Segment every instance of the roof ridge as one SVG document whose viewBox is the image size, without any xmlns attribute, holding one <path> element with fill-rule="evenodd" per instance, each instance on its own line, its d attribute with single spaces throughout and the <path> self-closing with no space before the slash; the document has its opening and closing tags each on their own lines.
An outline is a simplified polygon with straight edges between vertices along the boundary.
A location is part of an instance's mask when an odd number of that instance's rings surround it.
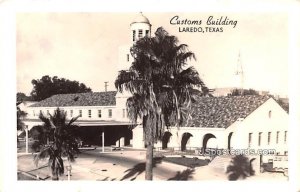
<svg viewBox="0 0 300 192">
<path fill-rule="evenodd" d="M 52 97 L 52 96 L 61 95 L 71 95 L 74 94 L 72 95 L 79 94 L 90 94 L 101 93 L 105 93 L 118 92 L 116 91 L 105 91 L 107 92 L 104 91 L 102 92 L 88 92 L 74 93 L 67 93 L 55 94 L 49 97 L 48 98 Z"/>
</svg>

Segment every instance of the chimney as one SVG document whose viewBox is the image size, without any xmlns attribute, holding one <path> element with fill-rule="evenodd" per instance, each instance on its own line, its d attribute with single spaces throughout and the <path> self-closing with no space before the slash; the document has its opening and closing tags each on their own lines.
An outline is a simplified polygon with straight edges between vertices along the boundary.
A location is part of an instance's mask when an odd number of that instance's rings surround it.
<svg viewBox="0 0 300 192">
<path fill-rule="evenodd" d="M 105 84 L 105 92 L 107 92 L 108 82 L 104 82 Z"/>
</svg>

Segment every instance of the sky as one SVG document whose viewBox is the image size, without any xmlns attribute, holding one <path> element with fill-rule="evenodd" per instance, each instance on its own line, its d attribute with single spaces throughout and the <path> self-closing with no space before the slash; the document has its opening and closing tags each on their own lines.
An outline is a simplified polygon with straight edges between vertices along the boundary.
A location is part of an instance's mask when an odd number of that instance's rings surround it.
<svg viewBox="0 0 300 192">
<path fill-rule="evenodd" d="M 179 12 L 159 13 L 143 12 L 152 25 L 152 36 L 156 29 L 161 26 L 168 31 L 170 35 L 174 35 L 179 39 L 179 43 L 183 43 L 189 45 L 189 50 L 195 53 L 197 60 L 188 63 L 196 68 L 203 80 L 209 88 L 232 87 L 238 85 L 234 80 L 238 64 L 239 52 L 244 74 L 244 87 L 259 90 L 264 90 L 284 96 L 288 96 L 288 17 L 284 12 L 250 13 L 220 13 L 208 12 L 204 13 Z M 17 91 L 29 95 L 32 89 L 31 79 L 39 79 L 45 75 L 62 77 L 84 83 L 94 91 L 104 91 L 104 82 L 109 81 L 108 90 L 115 90 L 114 82 L 117 75 L 118 53 L 118 47 L 131 42 L 130 24 L 138 14 L 134 12 L 128 13 L 17 13 L 16 20 L 16 59 Z M 210 27 L 222 27 L 223 32 L 179 32 L 185 27 L 207 27 L 206 20 L 212 15 L 215 20 L 226 17 L 230 20 L 237 21 L 236 26 L 228 25 L 215 25 Z M 182 20 L 202 20 L 202 25 L 172 25 L 169 21 L 176 15 Z"/>
</svg>

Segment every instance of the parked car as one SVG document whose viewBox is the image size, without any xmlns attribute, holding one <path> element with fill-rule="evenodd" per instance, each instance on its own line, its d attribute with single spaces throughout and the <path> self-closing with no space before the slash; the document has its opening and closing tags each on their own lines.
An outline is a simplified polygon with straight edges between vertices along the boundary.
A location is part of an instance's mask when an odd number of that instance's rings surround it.
<svg viewBox="0 0 300 192">
<path fill-rule="evenodd" d="M 281 172 L 286 176 L 288 176 L 288 156 L 284 155 L 273 155 L 275 156 L 271 159 L 270 159 L 268 163 L 263 163 L 261 166 L 261 172 L 266 172 L 264 171 L 271 172 Z"/>
</svg>

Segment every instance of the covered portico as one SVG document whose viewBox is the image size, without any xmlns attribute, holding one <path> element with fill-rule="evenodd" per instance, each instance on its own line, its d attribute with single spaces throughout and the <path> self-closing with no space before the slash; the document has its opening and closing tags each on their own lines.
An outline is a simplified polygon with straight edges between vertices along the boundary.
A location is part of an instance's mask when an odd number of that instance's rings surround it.
<svg viewBox="0 0 300 192">
<path fill-rule="evenodd" d="M 78 126 L 74 133 L 76 137 L 80 139 L 84 143 L 90 145 L 102 146 L 104 151 L 104 146 L 114 146 L 118 147 L 131 146 L 132 142 L 133 135 L 132 134 L 132 130 L 135 126 L 130 122 L 110 120 L 111 121 L 105 120 L 77 120 L 72 124 Z M 36 126 L 44 125 L 39 119 L 27 119 L 23 121 L 25 125 L 25 131 L 26 153 L 28 153 L 29 144 L 29 132 Z"/>
<path fill-rule="evenodd" d="M 76 132 L 77 136 L 81 138 L 83 142 L 92 145 L 104 146 L 108 146 L 115 145 L 116 147 L 131 146 L 132 134 L 132 129 L 135 127 L 130 122 L 118 121 L 98 121 L 100 120 L 90 121 L 79 120 L 73 123 L 79 127 Z"/>
</svg>

